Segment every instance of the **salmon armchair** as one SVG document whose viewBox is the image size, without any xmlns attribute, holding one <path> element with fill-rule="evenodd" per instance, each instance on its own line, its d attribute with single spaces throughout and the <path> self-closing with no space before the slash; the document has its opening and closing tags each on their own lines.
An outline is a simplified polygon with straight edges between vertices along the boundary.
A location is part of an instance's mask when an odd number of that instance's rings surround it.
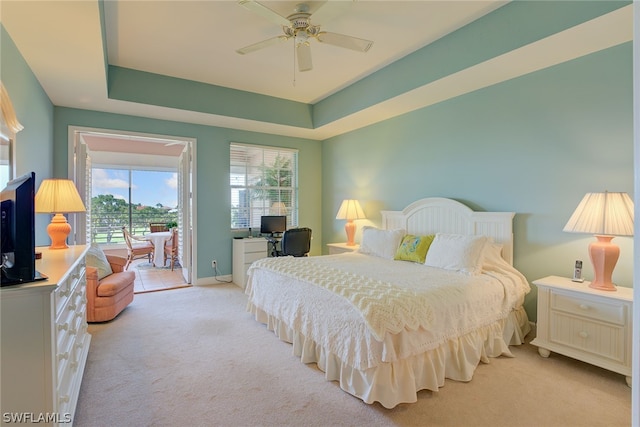
<svg viewBox="0 0 640 427">
<path fill-rule="evenodd" d="M 99 280 L 97 268 L 88 266 L 86 268 L 87 322 L 105 322 L 113 319 L 133 301 L 135 274 L 133 271 L 125 271 L 124 269 L 127 263 L 127 259 L 123 257 L 112 255 L 105 255 L 113 271 L 113 273 Z"/>
</svg>

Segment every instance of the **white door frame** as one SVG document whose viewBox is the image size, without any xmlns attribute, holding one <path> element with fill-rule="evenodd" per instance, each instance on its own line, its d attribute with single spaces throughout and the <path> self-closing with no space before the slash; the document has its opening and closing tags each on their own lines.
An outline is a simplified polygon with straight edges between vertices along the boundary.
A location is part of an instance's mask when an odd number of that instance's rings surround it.
<svg viewBox="0 0 640 427">
<path fill-rule="evenodd" d="M 126 136 L 181 141 L 190 145 L 190 160 L 188 164 L 189 170 L 183 172 L 191 179 L 182 179 L 185 184 L 191 187 L 183 189 L 191 198 L 191 203 L 186 203 L 184 208 L 190 210 L 189 215 L 185 216 L 191 218 L 191 224 L 184 225 L 182 242 L 189 247 L 189 257 L 186 261 L 184 266 L 188 271 L 189 282 L 195 285 L 197 274 L 197 198 L 193 197 L 197 192 L 197 182 L 196 163 L 192 160 L 196 158 L 197 139 L 193 138 L 125 131 L 110 129 L 68 126 L 68 178 L 77 183 L 79 178 L 78 172 L 79 168 L 76 148 L 82 133 L 97 133 L 109 135 Z M 83 245 L 86 241 L 86 214 L 72 214 L 73 218 L 69 218 L 74 230 L 79 230 L 75 237 L 75 242 Z"/>
</svg>

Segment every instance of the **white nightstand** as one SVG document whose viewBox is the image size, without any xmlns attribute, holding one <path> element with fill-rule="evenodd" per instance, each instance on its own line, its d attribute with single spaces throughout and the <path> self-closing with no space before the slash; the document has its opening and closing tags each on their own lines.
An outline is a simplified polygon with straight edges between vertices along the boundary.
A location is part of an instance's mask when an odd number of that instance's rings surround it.
<svg viewBox="0 0 640 427">
<path fill-rule="evenodd" d="M 616 292 L 600 291 L 588 287 L 589 282 L 577 283 L 566 277 L 549 276 L 532 282 L 538 287 L 537 334 L 532 344 L 536 345 L 541 356 L 548 357 L 552 351 L 607 369 L 625 375 L 627 384 L 631 386 L 632 362 L 632 315 L 633 289 L 618 286 Z"/>
<path fill-rule="evenodd" d="M 329 249 L 329 254 L 336 254 L 348 252 L 354 252 L 358 250 L 360 246 L 359 244 L 353 245 L 354 246 L 349 246 L 345 243 L 329 243 L 327 245 Z"/>
</svg>

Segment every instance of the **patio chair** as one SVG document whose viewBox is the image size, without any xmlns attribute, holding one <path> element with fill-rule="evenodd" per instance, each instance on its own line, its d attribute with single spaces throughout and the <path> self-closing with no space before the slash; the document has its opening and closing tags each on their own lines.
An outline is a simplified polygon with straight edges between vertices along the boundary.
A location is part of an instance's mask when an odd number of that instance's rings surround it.
<svg viewBox="0 0 640 427">
<path fill-rule="evenodd" d="M 173 271 L 175 262 L 178 256 L 178 229 L 173 227 L 171 234 L 171 238 L 165 243 L 164 250 L 164 263 L 166 266 L 166 260 L 170 259 L 171 272 Z"/>
<path fill-rule="evenodd" d="M 123 270 L 127 270 L 131 262 L 135 259 L 147 257 L 150 263 L 154 252 L 154 247 L 153 243 L 143 238 L 132 235 L 127 231 L 126 227 L 122 227 L 122 230 L 127 248 L 128 252 L 127 257 L 127 261 Z"/>
</svg>

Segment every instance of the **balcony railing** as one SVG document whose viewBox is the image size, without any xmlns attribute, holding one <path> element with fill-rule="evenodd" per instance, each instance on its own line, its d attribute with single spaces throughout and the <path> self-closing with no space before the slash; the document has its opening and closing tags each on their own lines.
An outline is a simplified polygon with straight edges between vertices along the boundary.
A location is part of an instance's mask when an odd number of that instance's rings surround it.
<svg viewBox="0 0 640 427">
<path fill-rule="evenodd" d="M 91 242 L 101 244 L 111 244 L 124 243 L 124 237 L 122 231 L 123 226 L 129 228 L 130 232 L 135 235 L 141 235 L 150 232 L 149 223 L 163 222 L 168 223 L 173 222 L 177 222 L 177 213 L 173 212 L 168 212 L 165 214 L 155 214 L 151 215 L 142 213 L 133 213 L 131 217 L 131 224 L 129 224 L 128 217 L 122 214 L 100 214 L 92 213 L 91 220 Z"/>
</svg>

